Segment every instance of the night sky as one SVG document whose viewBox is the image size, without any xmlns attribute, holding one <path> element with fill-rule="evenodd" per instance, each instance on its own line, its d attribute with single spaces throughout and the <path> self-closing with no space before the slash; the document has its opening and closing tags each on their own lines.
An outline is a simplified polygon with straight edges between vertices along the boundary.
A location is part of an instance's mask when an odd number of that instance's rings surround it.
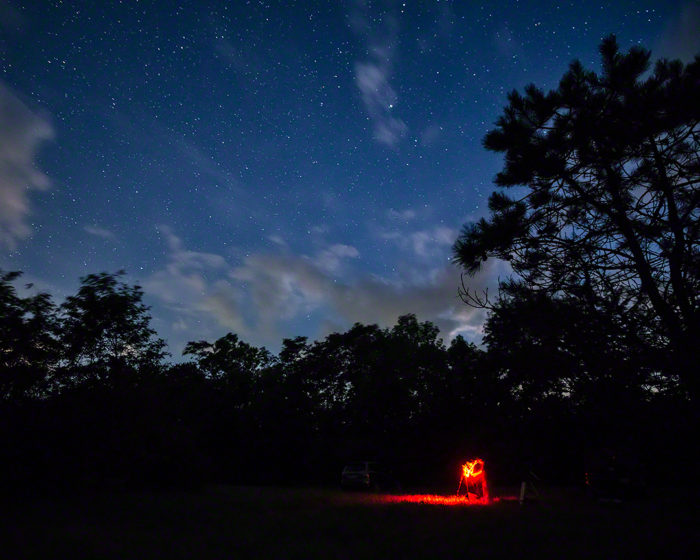
<svg viewBox="0 0 700 560">
<path fill-rule="evenodd" d="M 58 301 L 77 290 L 79 277 L 93 272 L 127 270 L 126 282 L 143 285 L 155 328 L 177 360 L 185 341 L 218 338 L 231 330 L 250 343 L 278 350 L 282 338 L 304 335 L 312 339 L 349 328 L 354 321 L 390 326 L 405 312 L 436 323 L 446 340 L 459 333 L 479 343 L 484 315 L 458 300 L 459 269 L 450 262 L 451 248 L 463 224 L 487 214 L 486 202 L 502 156 L 485 152 L 480 143 L 505 106 L 507 92 L 532 82 L 547 89 L 555 86 L 573 58 L 597 70 L 600 38 L 614 32 L 623 50 L 640 43 L 658 56 L 689 58 L 700 49 L 700 3 L 647 0 L 611 2 L 335 2 L 266 2 L 0 1 L 0 269 L 26 271 L 21 281 L 52 293 Z M 508 268 L 496 262 L 469 283 L 492 288 Z"/>
</svg>

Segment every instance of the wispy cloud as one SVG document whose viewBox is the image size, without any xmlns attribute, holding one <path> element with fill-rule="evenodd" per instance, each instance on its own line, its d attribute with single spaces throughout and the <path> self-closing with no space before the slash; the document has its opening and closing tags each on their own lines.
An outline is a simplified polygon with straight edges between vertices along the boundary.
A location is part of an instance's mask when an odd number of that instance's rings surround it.
<svg viewBox="0 0 700 560">
<path fill-rule="evenodd" d="M 280 247 L 285 247 L 285 249 L 288 245 L 284 238 L 279 235 L 270 235 L 266 238 L 274 244 Z"/>
<path fill-rule="evenodd" d="M 243 335 L 248 334 L 248 330 L 232 291 L 225 280 L 232 268 L 222 256 L 210 253 L 187 250 L 182 241 L 168 226 L 160 225 L 157 230 L 167 246 L 167 258 L 165 266 L 145 279 L 142 284 L 147 293 L 163 303 L 176 317 L 172 326 L 175 331 L 184 333 L 187 329 L 188 341 L 207 336 L 212 330 L 212 323 Z"/>
<path fill-rule="evenodd" d="M 86 233 L 94 236 L 109 240 L 116 240 L 116 234 L 110 230 L 96 226 L 87 225 L 83 228 Z"/>
<path fill-rule="evenodd" d="M 13 93 L 0 82 L 0 244 L 12 249 L 16 247 L 18 241 L 30 235 L 31 229 L 26 219 L 31 214 L 31 206 L 29 194 L 30 190 L 47 190 L 51 184 L 48 176 L 36 168 L 35 163 L 36 154 L 41 144 L 55 135 L 53 129 L 47 118 L 33 112 Z"/>
<path fill-rule="evenodd" d="M 411 209 L 395 210 L 397 209 L 390 208 L 387 212 L 387 216 L 390 220 L 395 221 L 400 221 L 407 222 L 413 220 L 417 214 L 415 210 Z"/>
<path fill-rule="evenodd" d="M 321 337 L 333 330 L 346 329 L 356 321 L 391 326 L 401 314 L 414 313 L 421 319 L 433 321 L 448 339 L 460 333 L 478 339 L 484 319 L 484 312 L 467 307 L 458 299 L 459 270 L 445 260 L 437 267 L 427 266 L 397 280 L 351 270 L 353 260 L 360 256 L 354 247 L 341 244 L 328 245 L 313 255 L 295 255 L 288 252 L 251 254 L 235 265 L 220 256 L 186 249 L 182 241 L 168 228 L 160 228 L 168 247 L 167 265 L 142 283 L 148 294 L 158 299 L 175 312 L 174 330 L 182 332 L 187 325 L 189 340 L 202 337 L 203 325 L 218 326 L 207 330 L 220 336 L 230 329 L 254 344 L 276 346 L 284 336 L 300 334 Z M 498 263 L 489 263 L 477 276 L 469 280 L 474 290 L 494 286 L 499 272 Z M 287 332 L 290 324 L 305 325 L 306 332 Z M 315 324 L 306 322 L 310 314 L 316 317 Z"/>
<path fill-rule="evenodd" d="M 319 254 L 313 261 L 320 269 L 330 274 L 337 274 L 341 269 L 343 264 L 346 259 L 354 259 L 359 257 L 359 252 L 355 247 L 342 244 L 335 244 L 323 250 Z"/>
<path fill-rule="evenodd" d="M 458 230 L 441 225 L 437 225 L 429 228 L 411 231 L 394 230 L 384 231 L 379 234 L 380 238 L 390 241 L 403 250 L 410 251 L 413 255 L 424 259 L 444 255 L 447 247 L 451 247 L 458 235 Z"/>
<path fill-rule="evenodd" d="M 373 62 L 356 63 L 355 68 L 356 81 L 361 94 L 364 105 L 372 122 L 374 137 L 377 141 L 394 148 L 405 135 L 408 129 L 404 121 L 396 117 L 392 113 L 398 101 L 398 97 L 388 81 L 388 71 L 386 67 Z"/>
<path fill-rule="evenodd" d="M 372 124 L 374 138 L 379 142 L 390 147 L 395 147 L 408 132 L 408 127 L 404 121 L 394 114 L 399 101 L 397 93 L 391 84 L 393 59 L 397 46 L 398 21 L 395 16 L 389 13 L 384 14 L 377 29 L 372 29 L 366 16 L 358 4 L 351 18 L 351 25 L 357 34 L 361 36 L 367 48 L 368 54 L 367 59 L 355 62 L 355 78 L 366 111 Z"/>
<path fill-rule="evenodd" d="M 255 255 L 247 259 L 242 266 L 235 269 L 233 277 L 245 282 L 254 303 L 254 314 L 259 319 L 258 328 L 250 334 L 264 341 L 279 336 L 281 320 L 289 320 L 313 313 L 324 318 L 325 329 L 321 326 L 315 335 L 323 336 L 333 329 L 345 329 L 355 322 L 376 323 L 382 326 L 391 326 L 401 314 L 414 313 L 422 320 L 432 320 L 440 329 L 444 337 L 449 338 L 461 333 L 478 339 L 485 319 L 484 311 L 467 307 L 457 296 L 460 273 L 457 268 L 448 263 L 438 268 L 429 268 L 407 280 L 394 281 L 367 274 L 361 276 L 352 281 L 343 281 L 317 266 L 312 261 L 290 255 Z M 478 290 L 495 286 L 500 269 L 498 263 L 490 263 L 474 278 L 469 279 L 471 289 Z"/>
<path fill-rule="evenodd" d="M 169 133 L 175 147 L 198 171 L 198 172 L 207 176 L 216 183 L 240 190 L 237 182 L 232 172 L 223 165 L 190 141 L 186 140 L 184 136 L 173 133 Z"/>
</svg>

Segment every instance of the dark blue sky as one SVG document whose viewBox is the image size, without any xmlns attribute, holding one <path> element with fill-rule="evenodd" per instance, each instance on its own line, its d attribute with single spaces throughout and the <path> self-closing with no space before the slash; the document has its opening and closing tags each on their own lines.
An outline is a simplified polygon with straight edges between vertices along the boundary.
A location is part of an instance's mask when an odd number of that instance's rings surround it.
<svg viewBox="0 0 700 560">
<path fill-rule="evenodd" d="M 601 37 L 614 32 L 623 49 L 639 43 L 659 55 L 688 59 L 699 50 L 699 2 L 648 1 L 594 2 L 252 2 L 27 2 L 0 0 L 0 269 L 25 271 L 24 279 L 60 298 L 76 291 L 80 275 L 126 268 L 128 282 L 142 284 L 158 330 L 177 357 L 185 341 L 216 338 L 232 330 L 249 342 L 276 350 L 283 337 L 306 335 L 314 339 L 358 321 L 386 326 L 408 311 L 439 325 L 446 340 L 458 333 L 478 342 L 484 314 L 464 306 L 456 297 L 459 271 L 448 259 L 460 226 L 483 215 L 501 157 L 484 151 L 480 143 L 505 104 L 507 91 L 530 83 L 553 88 L 574 57 L 596 69 Z M 496 263 L 470 282 L 475 286 L 492 286 L 508 269 Z"/>
</svg>

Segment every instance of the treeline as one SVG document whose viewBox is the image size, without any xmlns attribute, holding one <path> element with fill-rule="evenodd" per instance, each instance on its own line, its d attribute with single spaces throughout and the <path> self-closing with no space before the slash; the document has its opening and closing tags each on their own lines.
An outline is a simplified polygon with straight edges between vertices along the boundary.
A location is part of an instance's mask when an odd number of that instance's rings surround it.
<svg viewBox="0 0 700 560">
<path fill-rule="evenodd" d="M 632 466 L 656 468 L 672 459 L 677 473 L 683 473 L 683 458 L 692 439 L 692 403 L 673 377 L 621 326 L 604 316 L 594 316 L 567 302 L 524 292 L 494 307 L 486 324 L 485 351 L 458 336 L 446 347 L 434 325 L 405 314 L 389 329 L 360 324 L 312 343 L 303 337 L 284 340 L 278 356 L 248 344 L 231 333 L 214 342 L 193 341 L 184 348 L 188 363 L 168 362 L 164 343 L 152 329 L 140 287 L 127 285 L 118 274 L 96 274 L 82 278 L 79 292 L 57 307 L 47 293 L 21 298 L 15 289 L 18 273 L 0 275 L 0 472 L 3 487 L 39 490 L 97 486 L 196 486 L 207 482 L 244 483 L 336 483 L 344 461 L 372 458 L 388 463 L 405 485 L 452 485 L 461 460 L 478 455 L 488 461 L 492 476 L 502 482 L 515 481 L 531 470 L 550 482 L 575 483 L 611 453 Z"/>
<path fill-rule="evenodd" d="M 601 42 L 601 73 L 595 73 L 574 60 L 554 91 L 545 92 L 534 85 L 510 93 L 502 115 L 484 141 L 486 149 L 504 154 L 504 165 L 489 200 L 489 216 L 465 226 L 454 247 L 455 260 L 469 276 L 491 258 L 507 261 L 514 274 L 500 283 L 496 300 L 462 286 L 461 295 L 467 304 L 488 309 L 483 350 L 458 337 L 445 347 L 435 326 L 406 314 L 390 329 L 361 324 L 313 343 L 304 338 L 285 339 L 277 357 L 230 334 L 214 342 L 192 341 L 184 350 L 190 362 L 175 365 L 165 360 L 165 346 L 152 329 L 140 289 L 106 273 L 84 277 L 79 292 L 57 307 L 47 294 L 19 298 L 13 286 L 17 272 L 0 276 L 0 461 L 6 486 L 85 484 L 199 484 L 210 480 L 239 483 L 334 482 L 344 461 L 372 458 L 387 462 L 406 484 L 453 483 L 460 461 L 478 455 L 487 461 L 490 475 L 498 481 L 517 481 L 530 471 L 551 482 L 576 482 L 607 464 L 650 482 L 673 483 L 695 474 L 698 424 L 700 305 L 700 56 L 688 64 L 661 59 L 651 69 L 651 53 L 637 46 L 622 54 L 613 35 Z"/>
</svg>

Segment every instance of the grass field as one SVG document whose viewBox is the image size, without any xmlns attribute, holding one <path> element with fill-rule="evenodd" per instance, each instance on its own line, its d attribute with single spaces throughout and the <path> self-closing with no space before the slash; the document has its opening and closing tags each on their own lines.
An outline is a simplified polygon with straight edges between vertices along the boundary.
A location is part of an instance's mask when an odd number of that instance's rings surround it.
<svg viewBox="0 0 700 560">
<path fill-rule="evenodd" d="M 698 518 L 696 505 L 682 497 L 665 496 L 620 504 L 599 504 L 574 493 L 544 494 L 538 502 L 521 506 L 515 501 L 503 501 L 487 506 L 451 506 L 414 503 L 391 503 L 381 495 L 349 494 L 329 489 L 288 489 L 249 487 L 215 487 L 199 492 L 139 493 L 101 493 L 77 497 L 4 504 L 0 519 L 0 558 L 429 558 L 637 558 L 698 558 Z"/>
</svg>

